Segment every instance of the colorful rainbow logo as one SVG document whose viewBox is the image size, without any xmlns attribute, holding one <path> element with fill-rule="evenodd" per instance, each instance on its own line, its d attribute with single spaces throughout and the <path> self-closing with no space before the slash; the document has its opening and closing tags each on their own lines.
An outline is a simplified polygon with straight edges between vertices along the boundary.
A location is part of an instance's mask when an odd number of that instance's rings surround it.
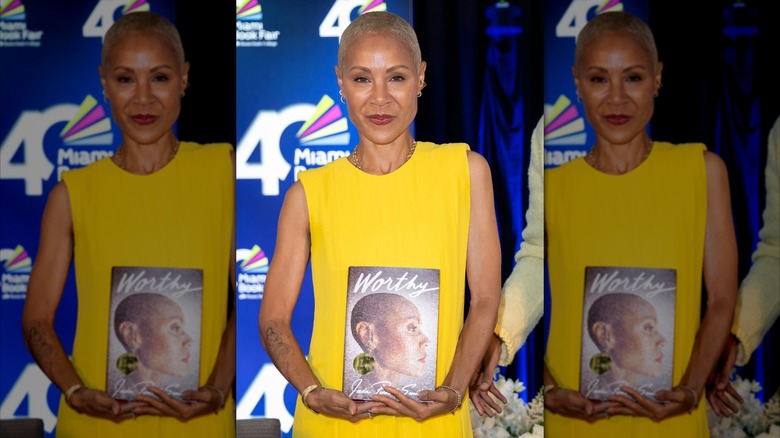
<svg viewBox="0 0 780 438">
<path fill-rule="evenodd" d="M 6 260 L 3 266 L 5 271 L 11 273 L 27 273 L 31 272 L 32 265 L 32 261 L 28 253 L 21 245 L 17 245 L 13 252 L 7 256 Z M 11 252 L 11 250 L 3 250 L 3 252 Z"/>
<path fill-rule="evenodd" d="M 585 145 L 587 138 L 585 131 L 585 126 L 583 118 L 579 114 L 577 108 L 565 95 L 561 95 L 552 107 L 547 106 L 545 113 L 544 141 L 546 145 Z"/>
<path fill-rule="evenodd" d="M 113 135 L 111 131 L 111 123 L 102 105 L 98 104 L 95 98 L 90 95 L 87 95 L 81 105 L 77 114 L 61 131 L 60 136 L 67 145 L 108 145 L 112 143 L 113 139 Z"/>
<path fill-rule="evenodd" d="M 262 249 L 258 245 L 254 245 L 251 250 L 250 254 L 244 259 L 240 265 L 241 272 L 257 274 L 262 273 L 267 273 L 269 264 L 268 258 Z"/>
<path fill-rule="evenodd" d="M 623 3 L 619 0 L 604 0 L 596 9 L 596 14 L 600 14 L 604 12 L 613 11 L 623 11 Z"/>
<path fill-rule="evenodd" d="M 315 113 L 308 119 L 296 134 L 302 145 L 348 145 L 350 140 L 350 135 L 348 131 L 348 125 L 346 117 L 344 117 L 340 107 L 336 105 L 334 100 L 327 95 L 324 95 L 316 107 Z"/>
<path fill-rule="evenodd" d="M 6 21 L 22 21 L 26 19 L 25 7 L 21 2 L 21 0 L 9 0 L 0 10 L 0 20 Z"/>
<path fill-rule="evenodd" d="M 131 0 L 124 6 L 122 10 L 122 14 L 125 15 L 132 12 L 145 11 L 149 11 L 150 7 L 149 3 L 145 0 Z"/>
<path fill-rule="evenodd" d="M 382 11 L 387 11 L 387 6 L 384 0 L 368 0 L 358 9 L 358 14 L 361 14 L 369 12 Z"/>
<path fill-rule="evenodd" d="M 261 21 L 263 17 L 261 4 L 259 4 L 257 0 L 236 0 L 236 19 L 242 21 Z"/>
</svg>

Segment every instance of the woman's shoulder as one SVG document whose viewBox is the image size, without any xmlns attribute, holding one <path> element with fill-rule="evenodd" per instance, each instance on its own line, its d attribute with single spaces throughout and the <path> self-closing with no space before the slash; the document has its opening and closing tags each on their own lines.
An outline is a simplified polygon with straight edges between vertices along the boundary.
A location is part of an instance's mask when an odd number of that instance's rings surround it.
<svg viewBox="0 0 780 438">
<path fill-rule="evenodd" d="M 706 144 L 697 142 L 691 143 L 675 143 L 660 141 L 654 141 L 653 146 L 654 150 L 660 153 L 679 154 L 691 154 L 697 152 L 701 153 L 707 150 Z"/>
<path fill-rule="evenodd" d="M 297 174 L 297 179 L 304 183 L 313 179 L 322 178 L 332 173 L 342 166 L 351 167 L 352 165 L 348 160 L 348 155 L 343 157 L 337 158 L 321 166 L 309 168 L 302 171 Z"/>
<path fill-rule="evenodd" d="M 566 175 L 572 174 L 588 167 L 583 156 L 580 157 L 574 158 L 557 166 L 549 167 L 544 169 L 544 178 L 546 184 L 547 178 L 560 178 Z"/>
<path fill-rule="evenodd" d="M 201 143 L 186 141 L 181 141 L 179 144 L 179 150 L 186 153 L 207 154 L 226 154 L 234 148 L 230 143 Z"/>
<path fill-rule="evenodd" d="M 439 144 L 431 142 L 419 141 L 416 144 L 416 149 L 420 151 L 442 154 L 462 152 L 471 150 L 470 146 L 466 143 L 461 142 L 451 143 L 445 143 Z"/>
<path fill-rule="evenodd" d="M 61 181 L 72 181 L 78 179 L 83 179 L 93 177 L 106 170 L 110 166 L 114 165 L 111 161 L 111 156 L 107 156 L 99 159 L 85 166 L 65 171 L 61 174 Z"/>
</svg>

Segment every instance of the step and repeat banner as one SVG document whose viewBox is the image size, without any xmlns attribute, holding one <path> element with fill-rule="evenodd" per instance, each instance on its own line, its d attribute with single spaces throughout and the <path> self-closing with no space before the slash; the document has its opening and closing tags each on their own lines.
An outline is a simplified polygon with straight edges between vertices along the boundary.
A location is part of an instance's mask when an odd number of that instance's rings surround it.
<svg viewBox="0 0 780 438">
<path fill-rule="evenodd" d="M 335 67 L 340 34 L 354 18 L 369 11 L 388 10 L 411 21 L 411 0 L 345 0 L 265 1 L 248 0 L 237 3 L 236 22 L 237 145 L 236 156 L 237 191 L 237 381 L 236 386 L 237 418 L 272 417 L 280 419 L 283 433 L 288 434 L 291 430 L 297 392 L 274 367 L 261 345 L 257 322 L 267 272 L 276 242 L 277 218 L 286 192 L 296 180 L 299 172 L 320 166 L 351 153 L 358 141 L 357 132 L 349 121 L 346 106 L 340 102 Z M 306 355 L 311 338 L 313 311 L 313 295 L 310 272 L 308 268 L 293 317 L 293 332 Z"/>
<path fill-rule="evenodd" d="M 582 104 L 578 102 L 571 68 L 574 62 L 574 55 L 577 35 L 592 17 L 603 12 L 612 11 L 623 11 L 631 13 L 648 22 L 647 0 L 554 0 L 545 2 L 544 47 L 544 99 L 545 127 L 544 131 L 545 151 L 545 168 L 555 167 L 587 153 L 595 140 L 593 129 L 587 122 Z"/>
<path fill-rule="evenodd" d="M 113 153 L 121 138 L 120 131 L 110 118 L 109 105 L 104 101 L 98 72 L 103 35 L 119 16 L 141 10 L 152 10 L 173 20 L 174 0 L 110 0 L 67 2 L 48 0 L 0 0 L 0 142 L 0 209 L 0 333 L 3 342 L 0 351 L 0 418 L 35 417 L 43 419 L 46 434 L 54 436 L 60 392 L 39 369 L 24 344 L 21 327 L 21 315 L 32 265 L 37 253 L 42 213 L 50 190 L 59 182 L 62 172 L 84 166 Z M 71 269 L 54 324 L 68 354 L 73 341 L 77 306 L 75 286 Z"/>
</svg>

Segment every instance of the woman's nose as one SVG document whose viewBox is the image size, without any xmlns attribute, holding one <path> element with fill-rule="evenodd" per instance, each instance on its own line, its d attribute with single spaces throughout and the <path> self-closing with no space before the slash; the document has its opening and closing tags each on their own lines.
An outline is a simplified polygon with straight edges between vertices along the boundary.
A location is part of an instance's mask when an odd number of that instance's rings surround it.
<svg viewBox="0 0 780 438">
<path fill-rule="evenodd" d="M 617 80 L 615 81 L 610 81 L 608 92 L 608 98 L 610 102 L 617 103 L 622 103 L 625 99 L 625 92 L 624 85 L 622 81 Z"/>
<path fill-rule="evenodd" d="M 371 102 L 376 105 L 382 105 L 389 101 L 389 96 L 387 84 L 380 82 L 375 82 L 372 88 L 371 98 Z"/>
<path fill-rule="evenodd" d="M 147 81 L 138 81 L 136 85 L 135 95 L 135 99 L 137 103 L 143 104 L 148 102 L 152 99 L 151 84 Z"/>
</svg>

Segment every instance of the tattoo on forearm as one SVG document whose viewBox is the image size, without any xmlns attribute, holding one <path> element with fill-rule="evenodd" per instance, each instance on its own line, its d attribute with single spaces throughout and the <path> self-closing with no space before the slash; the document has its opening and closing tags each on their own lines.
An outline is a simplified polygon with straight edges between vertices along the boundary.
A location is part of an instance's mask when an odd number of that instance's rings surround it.
<svg viewBox="0 0 780 438">
<path fill-rule="evenodd" d="M 286 368 L 288 356 L 292 349 L 290 345 L 285 341 L 284 337 L 277 327 L 276 322 L 270 322 L 265 325 L 263 333 L 268 352 L 272 360 L 278 368 Z"/>
<path fill-rule="evenodd" d="M 32 327 L 28 332 L 27 340 L 32 354 L 39 364 L 43 365 L 51 360 L 51 357 L 55 349 L 51 343 L 47 340 L 45 335 L 35 327 Z"/>
</svg>

